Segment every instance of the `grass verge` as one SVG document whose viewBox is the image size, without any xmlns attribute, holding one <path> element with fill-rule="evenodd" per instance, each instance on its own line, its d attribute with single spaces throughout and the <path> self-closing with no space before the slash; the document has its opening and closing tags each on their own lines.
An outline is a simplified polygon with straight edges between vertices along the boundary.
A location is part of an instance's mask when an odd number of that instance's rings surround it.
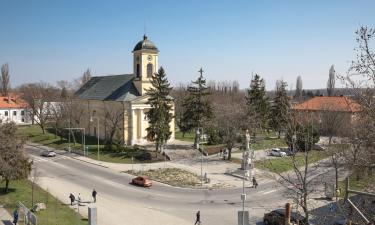
<svg viewBox="0 0 375 225">
<path fill-rule="evenodd" d="M 119 149 L 114 145 L 112 150 L 106 149 L 104 145 L 99 145 L 100 156 L 99 159 L 101 161 L 117 163 L 149 163 L 162 161 L 165 159 L 159 154 L 155 154 L 155 152 L 151 152 L 140 148 L 136 146 L 128 147 L 123 147 Z M 76 142 L 73 147 L 73 143 L 69 143 L 66 139 L 52 133 L 50 129 L 46 129 L 45 134 L 43 134 L 41 128 L 35 125 L 30 125 L 28 126 L 20 126 L 18 129 L 18 134 L 23 137 L 28 141 L 57 149 L 66 149 L 70 146 L 74 150 L 82 151 L 83 147 L 81 143 L 80 135 L 76 135 Z M 93 159 L 98 160 L 97 147 L 97 139 L 92 137 L 86 137 L 86 145 L 88 153 L 88 157 Z"/>
<path fill-rule="evenodd" d="M 255 161 L 255 168 L 266 170 L 279 173 L 285 172 L 293 169 L 293 160 L 291 156 L 285 156 L 287 157 L 282 157 L 263 160 L 257 161 Z M 321 151 L 311 150 L 309 153 L 309 159 L 308 164 L 314 163 L 324 159 L 330 156 L 330 149 L 325 150 L 327 151 Z M 304 166 L 304 153 L 302 152 L 298 152 L 295 157 L 298 167 L 300 167 Z"/>
<path fill-rule="evenodd" d="M 61 202 L 46 191 L 35 185 L 34 188 L 34 203 L 45 203 L 47 209 L 39 212 L 35 212 L 38 221 L 38 225 L 49 225 L 53 224 L 64 225 L 87 225 L 88 223 L 87 219 L 82 218 L 81 216 L 68 206 Z M 32 191 L 31 186 L 31 182 L 27 180 L 21 180 L 19 181 L 11 181 L 10 186 L 10 190 L 8 193 L 4 193 L 4 188 L 0 188 L 0 201 L 11 214 L 16 207 L 20 200 L 26 207 L 31 208 L 32 203 L 31 202 Z"/>
<path fill-rule="evenodd" d="M 144 175 L 149 177 L 153 180 L 173 186 L 182 187 L 193 187 L 199 185 L 200 185 L 200 177 L 196 175 L 195 174 L 181 169 L 175 168 L 164 168 L 166 169 L 161 169 L 142 171 L 125 171 L 125 172 L 133 175 L 138 176 Z"/>
</svg>

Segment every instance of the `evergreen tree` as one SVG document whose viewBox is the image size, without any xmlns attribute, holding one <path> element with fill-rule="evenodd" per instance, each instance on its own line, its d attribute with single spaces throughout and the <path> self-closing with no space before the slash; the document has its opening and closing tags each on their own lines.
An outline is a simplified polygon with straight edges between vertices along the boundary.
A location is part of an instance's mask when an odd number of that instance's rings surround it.
<svg viewBox="0 0 375 225">
<path fill-rule="evenodd" d="M 287 84 L 285 81 L 281 80 L 282 81 L 277 81 L 275 96 L 274 100 L 274 104 L 271 109 L 271 123 L 274 130 L 278 132 L 278 138 L 280 138 L 281 131 L 285 128 L 288 122 L 289 113 L 290 108 L 289 99 L 286 90 Z"/>
<path fill-rule="evenodd" d="M 149 123 L 149 127 L 145 130 L 147 130 L 147 139 L 151 141 L 155 141 L 156 147 L 156 151 L 163 152 L 163 147 L 164 145 L 170 137 L 172 132 L 170 130 L 170 123 L 172 120 L 173 116 L 171 112 L 173 99 L 168 95 L 172 89 L 168 80 L 167 79 L 164 69 L 161 67 L 158 72 L 152 77 L 151 81 L 152 87 L 146 90 L 146 94 L 148 97 L 148 104 L 150 104 L 151 108 L 148 112 L 145 113 Z"/>
<path fill-rule="evenodd" d="M 184 110 L 183 115 L 181 121 L 185 130 L 190 130 L 194 128 L 197 132 L 197 129 L 201 128 L 206 121 L 212 118 L 213 114 L 211 105 L 209 101 L 205 98 L 210 94 L 206 84 L 206 80 L 203 77 L 203 71 L 201 68 L 199 78 L 195 81 L 192 82 L 192 86 L 188 88 L 189 95 L 185 99 L 183 105 Z M 197 148 L 199 142 L 199 138 L 196 134 L 194 146 Z"/>
<path fill-rule="evenodd" d="M 251 80 L 250 88 L 247 91 L 246 102 L 247 100 L 248 113 L 248 117 L 252 119 L 250 122 L 252 126 L 257 126 L 262 129 L 268 129 L 269 117 L 269 105 L 268 98 L 266 95 L 265 84 L 264 80 L 260 78 L 260 77 L 257 73 Z"/>
</svg>

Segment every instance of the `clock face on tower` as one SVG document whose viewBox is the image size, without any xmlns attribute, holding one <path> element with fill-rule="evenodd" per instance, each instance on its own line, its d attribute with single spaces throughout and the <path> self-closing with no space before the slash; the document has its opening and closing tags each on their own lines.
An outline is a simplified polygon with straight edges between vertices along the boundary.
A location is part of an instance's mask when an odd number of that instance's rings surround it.
<svg viewBox="0 0 375 225">
<path fill-rule="evenodd" d="M 147 58 L 149 62 L 150 61 L 152 60 L 152 56 L 150 55 L 149 54 Z"/>
</svg>

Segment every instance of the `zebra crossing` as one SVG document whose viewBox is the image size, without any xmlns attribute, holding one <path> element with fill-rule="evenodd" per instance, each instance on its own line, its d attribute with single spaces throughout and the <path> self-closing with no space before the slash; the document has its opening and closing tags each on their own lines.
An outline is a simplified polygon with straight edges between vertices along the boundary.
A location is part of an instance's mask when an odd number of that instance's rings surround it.
<svg viewBox="0 0 375 225">
<path fill-rule="evenodd" d="M 54 157 L 46 157 L 40 156 L 30 155 L 31 158 L 34 163 L 43 162 L 56 162 L 56 161 L 68 159 L 69 157 L 62 155 L 58 155 L 58 154 Z"/>
</svg>

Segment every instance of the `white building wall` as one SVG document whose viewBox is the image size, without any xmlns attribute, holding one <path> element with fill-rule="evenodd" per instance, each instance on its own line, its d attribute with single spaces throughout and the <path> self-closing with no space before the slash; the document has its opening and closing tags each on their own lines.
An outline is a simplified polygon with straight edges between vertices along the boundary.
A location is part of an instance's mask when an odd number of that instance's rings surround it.
<svg viewBox="0 0 375 225">
<path fill-rule="evenodd" d="M 27 109 L 24 108 L 20 109 L 15 108 L 13 109 L 0 108 L 0 123 L 13 122 L 17 124 L 28 124 L 31 122 L 29 118 L 29 116 L 27 112 Z"/>
</svg>

